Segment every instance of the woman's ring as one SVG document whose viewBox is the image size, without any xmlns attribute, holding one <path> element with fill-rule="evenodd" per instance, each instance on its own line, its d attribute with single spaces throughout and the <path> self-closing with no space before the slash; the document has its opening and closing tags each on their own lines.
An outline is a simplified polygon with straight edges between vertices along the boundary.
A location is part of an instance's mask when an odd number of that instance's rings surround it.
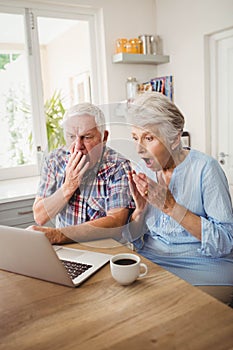
<svg viewBox="0 0 233 350">
<path fill-rule="evenodd" d="M 145 190 L 144 195 L 147 196 L 148 194 L 148 190 Z"/>
</svg>

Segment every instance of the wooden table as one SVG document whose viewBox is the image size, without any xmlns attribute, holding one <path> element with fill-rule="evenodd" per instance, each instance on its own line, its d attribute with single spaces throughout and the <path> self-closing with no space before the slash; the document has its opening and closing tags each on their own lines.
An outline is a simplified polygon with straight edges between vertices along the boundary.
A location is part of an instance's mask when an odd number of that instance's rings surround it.
<svg viewBox="0 0 233 350">
<path fill-rule="evenodd" d="M 149 270 L 148 275 L 142 279 L 129 286 L 121 286 L 111 278 L 109 263 L 82 285 L 75 289 L 11 273 L 0 271 L 0 349 L 58 350 L 62 349 L 73 350 L 120 349 L 124 350 L 171 349 L 215 349 L 233 349 L 233 310 L 219 301 L 194 287 L 158 266 L 143 258 L 142 260 L 148 264 Z M 101 251 L 113 254 L 129 250 L 125 247 L 116 247 L 107 249 L 87 248 L 90 250 Z M 71 246 L 80 248 L 78 243 Z M 85 245 L 81 245 L 82 249 L 86 249 Z"/>
</svg>

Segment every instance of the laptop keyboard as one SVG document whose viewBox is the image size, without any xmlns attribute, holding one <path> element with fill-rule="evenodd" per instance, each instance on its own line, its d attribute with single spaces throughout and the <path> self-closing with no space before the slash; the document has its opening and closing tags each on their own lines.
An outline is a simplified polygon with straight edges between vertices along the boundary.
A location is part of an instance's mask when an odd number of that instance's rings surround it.
<svg viewBox="0 0 233 350">
<path fill-rule="evenodd" d="M 61 260 L 61 261 L 66 269 L 68 273 L 72 280 L 79 276 L 93 266 L 87 264 L 74 262 L 65 260 Z"/>
</svg>

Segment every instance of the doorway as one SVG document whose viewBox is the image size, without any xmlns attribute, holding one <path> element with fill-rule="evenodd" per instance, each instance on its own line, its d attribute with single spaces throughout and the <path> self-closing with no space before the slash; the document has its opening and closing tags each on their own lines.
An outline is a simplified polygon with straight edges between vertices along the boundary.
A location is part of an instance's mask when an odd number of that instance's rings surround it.
<svg viewBox="0 0 233 350">
<path fill-rule="evenodd" d="M 232 135 L 233 129 L 233 50 L 233 28 L 229 28 L 219 32 L 206 36 L 206 69 L 207 75 L 206 83 L 207 107 L 207 149 L 211 155 L 219 161 L 228 179 L 229 184 L 232 197 L 233 199 L 233 139 Z"/>
</svg>

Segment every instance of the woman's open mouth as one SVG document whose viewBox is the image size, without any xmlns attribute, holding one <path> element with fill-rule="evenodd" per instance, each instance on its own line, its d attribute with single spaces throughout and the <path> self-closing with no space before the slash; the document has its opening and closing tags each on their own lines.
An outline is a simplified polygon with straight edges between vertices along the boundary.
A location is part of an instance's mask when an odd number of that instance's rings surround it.
<svg viewBox="0 0 233 350">
<path fill-rule="evenodd" d="M 154 163 L 154 159 L 150 158 L 142 158 L 145 162 L 147 167 L 150 168 L 152 167 Z"/>
</svg>

